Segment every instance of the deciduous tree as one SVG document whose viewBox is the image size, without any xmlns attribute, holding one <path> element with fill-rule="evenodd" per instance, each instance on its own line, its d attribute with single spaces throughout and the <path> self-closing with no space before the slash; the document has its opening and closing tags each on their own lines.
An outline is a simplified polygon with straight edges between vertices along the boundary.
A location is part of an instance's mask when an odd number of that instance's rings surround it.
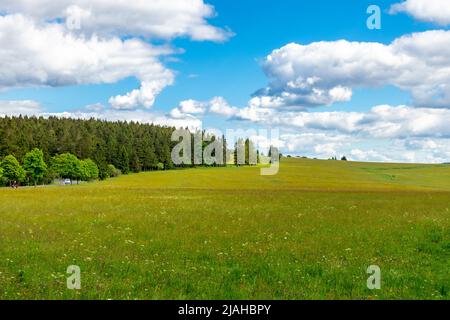
<svg viewBox="0 0 450 320">
<path fill-rule="evenodd" d="M 25 171 L 18 161 L 14 156 L 10 155 L 7 155 L 3 160 L 0 166 L 2 170 L 2 175 L 4 180 L 5 179 L 11 186 L 15 181 L 16 183 L 23 182 L 25 178 Z"/>
<path fill-rule="evenodd" d="M 36 186 L 38 182 L 41 182 L 45 175 L 47 171 L 47 166 L 44 160 L 44 155 L 42 150 L 36 148 L 26 154 L 23 161 L 23 166 L 25 170 L 27 176 L 30 180 L 30 182 Z"/>
</svg>

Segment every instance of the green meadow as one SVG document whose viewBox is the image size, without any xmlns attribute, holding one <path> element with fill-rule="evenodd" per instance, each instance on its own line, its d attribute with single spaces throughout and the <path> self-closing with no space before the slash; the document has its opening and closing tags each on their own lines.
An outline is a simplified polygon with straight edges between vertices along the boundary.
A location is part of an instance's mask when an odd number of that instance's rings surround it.
<svg viewBox="0 0 450 320">
<path fill-rule="evenodd" d="M 135 174 L 105 181 L 71 186 L 56 186 L 0 190 L 0 299 L 450 299 L 450 165 L 378 164 L 283 158 L 279 174 L 274 176 L 261 176 L 259 167 L 202 168 Z M 73 291 L 66 288 L 67 268 L 70 264 L 81 267 L 82 290 Z M 382 286 L 380 290 L 368 290 L 367 285 L 367 267 L 378 264 L 382 273 Z"/>
</svg>

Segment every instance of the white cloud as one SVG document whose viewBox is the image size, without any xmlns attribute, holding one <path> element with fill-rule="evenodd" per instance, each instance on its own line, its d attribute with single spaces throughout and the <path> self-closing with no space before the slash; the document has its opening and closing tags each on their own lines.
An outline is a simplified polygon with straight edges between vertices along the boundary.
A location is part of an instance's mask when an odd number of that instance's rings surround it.
<svg viewBox="0 0 450 320">
<path fill-rule="evenodd" d="M 115 83 L 129 77 L 134 77 L 140 81 L 140 88 L 110 98 L 109 102 L 114 109 L 132 110 L 143 107 L 151 108 L 160 92 L 174 82 L 174 73 L 160 62 L 161 57 L 175 52 L 167 46 L 155 46 L 143 40 L 170 39 L 177 37 L 187 37 L 196 40 L 224 41 L 232 34 L 210 25 L 207 20 L 215 15 L 214 8 L 200 0 L 142 0 L 130 1 L 118 0 L 113 2 L 105 0 L 62 0 L 58 1 L 42 0 L 1 0 L 0 5 L 0 82 L 0 89 L 20 87 L 41 86 L 56 86 Z"/>
<path fill-rule="evenodd" d="M 280 129 L 283 133 L 280 138 L 280 145 L 282 153 L 327 159 L 335 156 L 339 158 L 345 155 L 351 160 L 359 161 L 392 162 L 412 162 L 437 163 L 450 162 L 450 109 L 428 108 L 419 108 L 404 106 L 393 106 L 385 105 L 377 106 L 366 112 L 320 112 L 288 111 L 250 106 L 239 110 L 237 118 L 253 122 L 257 125 L 262 125 Z"/>
<path fill-rule="evenodd" d="M 190 99 L 189 100 L 185 100 L 180 102 L 178 107 L 173 109 L 169 114 L 172 118 L 179 119 L 189 117 L 193 117 L 193 115 L 200 115 L 206 113 L 207 103 L 205 102 L 198 101 Z"/>
<path fill-rule="evenodd" d="M 350 101 L 353 88 L 370 88 L 391 85 L 411 93 L 416 106 L 439 107 L 450 107 L 450 31 L 439 30 L 413 34 L 398 38 L 389 45 L 370 42 L 351 42 L 343 40 L 330 42 L 317 42 L 306 45 L 292 43 L 272 52 L 264 61 L 263 68 L 270 80 L 269 86 L 256 92 L 255 97 L 260 100 L 261 107 L 297 110 L 307 107 L 330 105 L 334 103 Z"/>
<path fill-rule="evenodd" d="M 23 101 L 0 101 L 0 116 L 17 116 L 22 115 L 42 117 L 48 117 L 52 116 L 56 117 L 67 118 L 83 119 L 87 120 L 92 118 L 101 120 L 114 121 L 129 121 L 181 128 L 197 129 L 202 127 L 202 121 L 192 116 L 186 116 L 175 118 L 158 113 L 141 110 L 122 110 L 106 109 L 100 104 L 86 106 L 83 110 L 62 112 L 46 112 L 38 102 L 25 100 Z"/>
<path fill-rule="evenodd" d="M 16 100 L 14 101 L 0 100 L 0 116 L 17 116 L 21 115 L 26 116 L 35 115 L 40 113 L 44 110 L 39 103 L 34 101 L 28 100 Z"/>
<path fill-rule="evenodd" d="M 85 108 L 86 110 L 95 112 L 99 112 L 104 110 L 105 108 L 105 106 L 104 105 L 100 103 L 96 103 L 96 104 L 87 105 Z"/>
<path fill-rule="evenodd" d="M 170 113 L 171 116 L 176 118 L 181 117 L 187 115 L 202 115 L 207 113 L 216 114 L 224 116 L 230 117 L 238 113 L 239 109 L 235 107 L 230 106 L 228 102 L 222 97 L 215 97 L 208 101 L 199 101 L 191 99 L 187 100 L 181 101 L 178 107 L 173 109 Z"/>
<path fill-rule="evenodd" d="M 78 111 L 56 112 L 46 112 L 39 102 L 28 100 L 0 100 L 0 117 L 9 116 L 25 116 L 48 117 L 52 116 L 66 118 L 85 119 L 87 120 L 92 118 L 110 121 L 129 121 L 181 128 L 187 127 L 192 130 L 197 129 L 202 127 L 202 121 L 193 116 L 187 115 L 182 115 L 179 117 L 173 117 L 158 113 L 141 110 L 117 110 L 105 107 L 100 103 L 89 105 Z"/>
<path fill-rule="evenodd" d="M 343 156 L 352 161 L 373 162 L 416 163 L 439 163 L 450 162 L 450 139 L 446 138 L 442 139 L 438 138 L 428 139 L 429 138 L 401 139 L 372 139 L 369 137 L 357 137 L 350 135 L 326 132 L 305 132 L 301 133 L 296 133 L 282 134 L 280 137 L 281 142 L 280 147 L 283 154 L 288 154 L 300 156 L 306 156 L 311 158 L 316 157 L 320 159 L 328 159 L 335 156 L 339 159 Z M 413 148 L 410 147 L 410 142 L 415 144 Z"/>
<path fill-rule="evenodd" d="M 115 108 L 123 108 L 128 109 L 140 106 L 149 107 L 153 105 L 156 95 L 166 86 L 173 82 L 174 74 L 160 63 L 158 59 L 161 55 L 171 54 L 172 50 L 166 47 L 156 47 L 136 39 L 122 40 L 118 38 L 102 39 L 95 37 L 87 38 L 67 33 L 60 24 L 38 24 L 21 15 L 0 16 L 0 88 L 24 87 L 33 86 L 60 86 L 84 84 L 92 84 L 113 83 L 128 77 L 135 77 L 142 82 L 140 89 L 132 92 L 125 96 L 112 98 L 111 102 Z"/>
<path fill-rule="evenodd" d="M 397 106 L 381 105 L 373 108 L 367 112 L 299 112 L 281 112 L 269 110 L 267 114 L 256 113 L 261 110 L 248 107 L 240 110 L 239 115 L 240 119 L 276 126 L 288 128 L 339 132 L 345 134 L 355 134 L 362 135 L 374 138 L 400 138 L 421 137 L 450 138 L 450 109 L 426 108 L 417 108 L 405 106 Z"/>
<path fill-rule="evenodd" d="M 369 161 L 376 162 L 389 162 L 393 159 L 382 154 L 377 151 L 369 149 L 369 150 L 352 149 L 349 156 L 351 160 L 356 161 L 360 161 L 365 162 Z"/>
<path fill-rule="evenodd" d="M 192 100 L 186 100 L 181 102 L 179 107 L 181 112 L 183 113 L 190 114 L 199 114 L 204 113 L 206 108 L 206 104 L 202 102 L 197 101 L 190 99 Z"/>
<path fill-rule="evenodd" d="M 164 88 L 172 84 L 174 79 L 167 73 L 167 78 L 163 78 L 155 80 L 148 81 L 144 81 L 141 83 L 141 87 L 130 92 L 125 95 L 120 95 L 110 98 L 109 102 L 114 109 L 119 109 L 130 110 L 134 109 L 139 106 L 142 106 L 148 108 L 152 107 L 155 101 L 157 96 L 162 92 Z"/>
<path fill-rule="evenodd" d="M 213 26 L 208 23 L 207 19 L 215 16 L 215 10 L 211 5 L 205 4 L 203 0 L 135 0 L 131 1 L 123 0 L 57 0 L 1 0 L 0 5 L 0 10 L 9 14 L 18 13 L 23 13 L 41 22 L 59 19 L 76 28 L 80 27 L 78 31 L 89 36 L 93 34 L 121 36 L 142 36 L 146 38 L 156 38 L 171 39 L 177 37 L 189 37 L 194 40 L 225 41 L 232 33 Z"/>
<path fill-rule="evenodd" d="M 416 19 L 422 21 L 434 23 L 444 26 L 446 25 L 450 25 L 450 5 L 448 0 L 407 0 L 400 3 L 397 3 L 391 6 L 390 13 L 394 14 L 402 12 L 406 13 L 412 16 Z"/>
<path fill-rule="evenodd" d="M 327 159 L 334 156 L 338 156 L 344 149 L 349 147 L 352 141 L 356 141 L 345 135 L 320 132 L 305 132 L 303 133 L 297 133 L 283 134 L 279 137 L 282 142 L 280 147 L 282 151 L 289 154 L 293 153 L 299 155 Z"/>
<path fill-rule="evenodd" d="M 130 121 L 144 123 L 181 128 L 197 129 L 202 127 L 202 123 L 198 118 L 187 116 L 186 117 L 174 118 L 158 113 L 141 110 L 123 110 L 119 111 L 111 109 L 107 109 L 99 112 L 81 111 L 54 113 L 44 113 L 38 114 L 46 117 L 51 116 L 82 119 L 89 119 L 93 118 L 102 120 L 113 121 Z"/>
<path fill-rule="evenodd" d="M 234 115 L 238 112 L 238 108 L 229 105 L 229 103 L 222 97 L 214 97 L 209 103 L 209 112 L 220 115 L 229 117 Z"/>
</svg>

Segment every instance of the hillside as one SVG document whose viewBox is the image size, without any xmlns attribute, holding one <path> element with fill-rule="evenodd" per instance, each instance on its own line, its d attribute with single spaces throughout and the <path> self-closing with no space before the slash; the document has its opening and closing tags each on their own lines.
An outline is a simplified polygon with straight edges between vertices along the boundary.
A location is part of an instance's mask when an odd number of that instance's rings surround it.
<svg viewBox="0 0 450 320">
<path fill-rule="evenodd" d="M 450 166 L 380 164 L 284 159 L 279 176 L 261 177 L 257 167 L 202 168 L 135 174 L 105 181 L 76 186 L 11 189 L 0 189 L 0 299 L 42 298 L 192 299 L 377 299 L 390 298 L 419 299 L 449 299 L 450 237 Z M 69 265 L 79 265 L 82 273 L 82 291 L 74 292 L 66 289 L 66 270 Z M 383 291 L 371 291 L 366 288 L 367 268 L 370 264 L 381 267 Z"/>
</svg>

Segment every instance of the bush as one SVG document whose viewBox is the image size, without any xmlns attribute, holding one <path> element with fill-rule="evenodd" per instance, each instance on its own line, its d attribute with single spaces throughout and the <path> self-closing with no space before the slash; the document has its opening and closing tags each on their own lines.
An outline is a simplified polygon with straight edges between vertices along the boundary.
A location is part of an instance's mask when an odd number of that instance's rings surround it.
<svg viewBox="0 0 450 320">
<path fill-rule="evenodd" d="M 162 163 L 158 163 L 157 168 L 157 170 L 165 170 L 165 165 Z"/>
<path fill-rule="evenodd" d="M 112 178 L 114 178 L 120 176 L 122 174 L 121 170 L 117 169 L 114 165 L 110 164 L 107 168 L 107 175 Z"/>
</svg>

